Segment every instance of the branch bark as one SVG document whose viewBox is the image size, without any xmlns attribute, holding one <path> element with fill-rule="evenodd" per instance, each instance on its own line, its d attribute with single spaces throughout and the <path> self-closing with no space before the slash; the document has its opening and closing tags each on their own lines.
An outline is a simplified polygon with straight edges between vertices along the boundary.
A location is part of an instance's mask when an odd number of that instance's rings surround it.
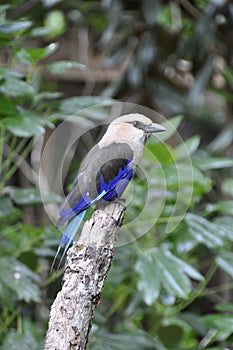
<svg viewBox="0 0 233 350">
<path fill-rule="evenodd" d="M 79 241 L 74 243 L 72 247 L 68 250 L 62 289 L 58 294 L 51 308 L 49 325 L 44 346 L 44 350 L 85 350 L 88 339 L 88 335 L 92 325 L 94 312 L 99 302 L 105 279 L 109 270 L 114 254 L 114 249 L 119 233 L 119 229 L 122 224 L 124 217 L 125 208 L 122 203 L 117 202 L 110 204 L 103 209 L 99 209 L 95 211 L 90 219 L 84 225 Z"/>
</svg>

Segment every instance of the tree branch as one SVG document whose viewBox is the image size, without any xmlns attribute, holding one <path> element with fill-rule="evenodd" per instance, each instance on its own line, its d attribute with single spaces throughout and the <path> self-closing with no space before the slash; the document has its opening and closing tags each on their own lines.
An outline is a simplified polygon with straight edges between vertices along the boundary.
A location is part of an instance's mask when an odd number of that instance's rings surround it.
<svg viewBox="0 0 233 350">
<path fill-rule="evenodd" d="M 44 350 L 85 350 L 88 339 L 88 335 L 91 328 L 94 312 L 99 302 L 104 283 L 106 277 L 112 261 L 114 252 L 114 247 L 118 237 L 119 229 L 122 224 L 124 216 L 125 208 L 121 203 L 117 202 L 110 204 L 103 209 L 96 210 L 93 214 L 90 220 L 85 223 L 79 241 L 74 243 L 72 247 L 68 250 L 62 289 L 58 294 L 51 308 L 49 326 L 46 337 Z"/>
</svg>

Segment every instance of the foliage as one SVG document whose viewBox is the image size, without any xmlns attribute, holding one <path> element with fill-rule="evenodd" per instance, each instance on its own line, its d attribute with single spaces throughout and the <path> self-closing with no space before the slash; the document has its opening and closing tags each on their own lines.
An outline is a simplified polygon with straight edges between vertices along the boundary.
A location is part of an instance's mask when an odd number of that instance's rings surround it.
<svg viewBox="0 0 233 350">
<path fill-rule="evenodd" d="M 232 154 L 233 125 L 231 120 L 233 75 L 231 64 L 232 48 L 230 30 L 232 26 L 230 1 L 167 2 L 146 0 L 142 1 L 55 1 L 45 0 L 34 4 L 24 14 L 23 1 L 13 1 L 11 5 L 0 5 L 0 47 L 7 52 L 8 61 L 0 67 L 0 242 L 0 343 L 2 349 L 41 349 L 46 328 L 50 304 L 60 286 L 60 279 L 55 286 L 48 274 L 49 265 L 60 236 L 56 228 L 42 220 L 41 203 L 60 203 L 61 197 L 53 193 L 40 194 L 37 188 L 38 178 L 33 170 L 36 141 L 42 139 L 62 121 L 71 118 L 79 126 L 94 127 L 95 122 L 108 120 L 108 107 L 114 104 L 114 98 L 132 101 L 158 109 L 171 117 L 167 126 L 166 139 L 151 139 L 148 143 L 143 166 L 157 191 L 152 191 L 151 200 L 154 204 L 148 210 L 148 214 L 159 217 L 150 225 L 150 231 L 131 244 L 117 248 L 113 264 L 105 286 L 101 303 L 96 314 L 88 349 L 156 349 L 161 350 L 222 349 L 231 348 L 233 333 L 232 305 L 226 296 L 232 292 L 233 264 L 232 242 L 233 210 L 232 172 L 233 165 Z M 106 87 L 99 96 L 69 96 L 59 91 L 56 77 L 72 69 L 85 71 L 88 66 L 66 58 L 55 61 L 50 57 L 58 50 L 60 38 L 71 28 L 87 27 L 95 44 L 94 51 L 106 54 L 106 67 L 117 69 L 130 56 L 131 62 L 123 73 Z M 143 209 L 147 188 L 139 175 L 133 182 L 137 195 L 127 208 L 127 219 L 130 223 Z M 179 131 L 186 141 L 173 145 L 175 130 Z M 162 168 L 151 169 L 150 155 L 156 157 Z M 186 151 L 192 166 L 192 176 L 188 173 Z M 186 216 L 179 217 L 179 205 L 187 211 Z M 132 222 L 130 230 L 137 235 L 137 223 Z M 26 183 L 20 189 L 20 177 L 26 178 Z M 48 85 L 47 74 L 55 85 Z M 32 213 L 37 213 L 34 219 L 27 220 Z M 165 198 L 161 205 L 160 196 Z M 68 179 L 75 177 L 70 173 Z M 77 161 L 73 167 L 77 170 Z"/>
</svg>

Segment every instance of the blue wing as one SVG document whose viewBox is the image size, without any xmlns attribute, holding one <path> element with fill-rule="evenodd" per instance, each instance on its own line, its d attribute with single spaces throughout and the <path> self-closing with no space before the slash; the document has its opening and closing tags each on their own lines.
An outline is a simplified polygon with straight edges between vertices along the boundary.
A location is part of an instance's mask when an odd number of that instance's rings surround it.
<svg viewBox="0 0 233 350">
<path fill-rule="evenodd" d="M 101 171 L 99 175 L 98 188 L 98 194 L 93 200 L 91 197 L 89 191 L 86 191 L 79 201 L 69 209 L 65 209 L 64 206 L 61 208 L 59 214 L 60 214 L 59 225 L 64 225 L 67 221 L 71 220 L 68 224 L 63 234 L 61 239 L 55 256 L 52 264 L 51 269 L 52 270 L 58 255 L 62 248 L 64 247 L 64 250 L 62 256 L 58 265 L 58 269 L 59 268 L 64 257 L 89 207 L 97 202 L 101 199 L 108 201 L 110 201 L 120 197 L 127 186 L 132 177 L 134 172 L 131 161 L 132 160 L 128 159 L 126 164 L 123 168 L 119 168 L 116 176 L 111 180 L 106 180 L 105 174 Z M 71 197 L 73 189 L 72 190 L 68 197 Z"/>
</svg>

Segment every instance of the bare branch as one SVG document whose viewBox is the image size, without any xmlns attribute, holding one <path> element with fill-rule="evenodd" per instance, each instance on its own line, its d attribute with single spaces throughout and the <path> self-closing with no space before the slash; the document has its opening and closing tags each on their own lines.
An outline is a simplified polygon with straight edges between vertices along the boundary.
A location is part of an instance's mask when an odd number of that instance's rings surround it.
<svg viewBox="0 0 233 350">
<path fill-rule="evenodd" d="M 100 209 L 95 211 L 90 219 L 84 225 L 79 241 L 74 243 L 73 247 L 68 251 L 62 289 L 58 294 L 51 308 L 49 327 L 47 332 L 44 350 L 85 350 L 89 332 L 91 328 L 94 312 L 99 302 L 104 283 L 106 277 L 112 261 L 114 252 L 114 247 L 118 237 L 119 229 L 123 221 L 125 208 L 121 203 L 117 202 L 109 204 L 105 209 Z"/>
</svg>

